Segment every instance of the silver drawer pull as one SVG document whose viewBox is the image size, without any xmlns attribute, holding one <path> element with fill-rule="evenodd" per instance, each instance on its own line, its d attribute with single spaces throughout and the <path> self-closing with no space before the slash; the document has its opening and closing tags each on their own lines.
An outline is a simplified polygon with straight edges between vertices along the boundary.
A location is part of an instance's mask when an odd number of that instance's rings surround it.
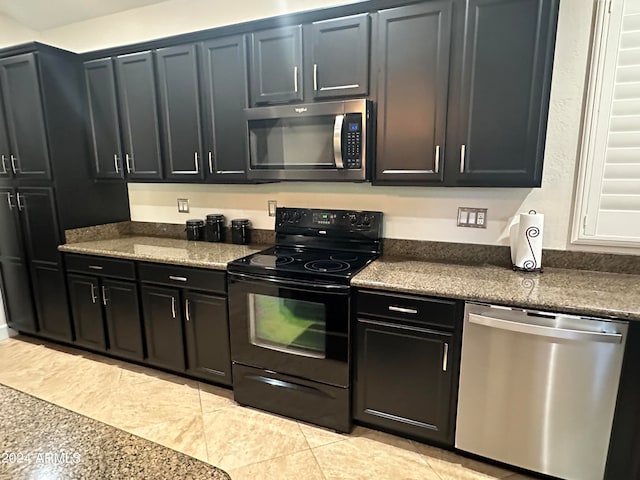
<svg viewBox="0 0 640 480">
<path fill-rule="evenodd" d="M 387 307 L 389 311 L 391 311 L 403 313 L 413 314 L 417 314 L 418 310 L 417 309 L 401 307 L 391 305 Z"/>
<path fill-rule="evenodd" d="M 172 296 L 171 298 L 171 302 L 172 318 L 175 319 L 176 319 L 176 301 L 175 297 Z"/>
<path fill-rule="evenodd" d="M 187 282 L 188 279 L 185 277 L 174 276 L 170 275 L 169 278 L 171 280 L 183 282 Z"/>
<path fill-rule="evenodd" d="M 449 344 L 445 342 L 444 344 L 443 361 L 442 367 L 442 371 L 445 372 L 447 371 L 448 359 L 449 348 Z"/>
<path fill-rule="evenodd" d="M 104 267 L 96 265 L 89 265 L 88 268 L 94 270 L 103 270 Z"/>
</svg>

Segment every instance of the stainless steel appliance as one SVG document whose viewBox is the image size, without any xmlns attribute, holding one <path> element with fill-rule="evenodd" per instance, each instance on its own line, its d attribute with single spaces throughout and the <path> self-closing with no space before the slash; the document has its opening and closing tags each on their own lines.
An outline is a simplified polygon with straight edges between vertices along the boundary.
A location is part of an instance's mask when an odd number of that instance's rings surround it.
<svg viewBox="0 0 640 480">
<path fill-rule="evenodd" d="M 466 305 L 463 335 L 457 422 L 455 445 L 458 449 L 541 473 L 571 480 L 599 480 L 603 478 L 628 327 L 626 322 L 589 318 L 471 303 Z"/>
<path fill-rule="evenodd" d="M 245 116 L 248 123 L 250 155 L 248 178 L 255 180 L 349 181 L 365 181 L 368 177 L 368 160 L 369 154 L 371 102 L 363 99 L 330 102 L 264 107 L 245 109 Z"/>
<path fill-rule="evenodd" d="M 237 402 L 346 432 L 351 429 L 349 345 L 350 293 L 350 278 L 381 253 L 382 212 L 278 208 L 276 212 L 276 247 L 228 263 L 228 286 L 234 397 Z"/>
</svg>

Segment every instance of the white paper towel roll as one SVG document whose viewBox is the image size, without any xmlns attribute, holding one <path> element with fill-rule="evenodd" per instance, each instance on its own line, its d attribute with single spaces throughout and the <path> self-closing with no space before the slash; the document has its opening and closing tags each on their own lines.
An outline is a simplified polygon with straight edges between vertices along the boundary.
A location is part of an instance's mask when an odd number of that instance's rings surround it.
<svg viewBox="0 0 640 480">
<path fill-rule="evenodd" d="M 519 224 L 517 228 L 517 235 L 512 240 L 512 258 L 515 258 L 514 265 L 518 268 L 525 270 L 536 270 L 541 268 L 543 228 L 544 218 L 544 214 L 539 214 L 534 211 L 527 213 L 522 213 L 519 217 Z"/>
</svg>

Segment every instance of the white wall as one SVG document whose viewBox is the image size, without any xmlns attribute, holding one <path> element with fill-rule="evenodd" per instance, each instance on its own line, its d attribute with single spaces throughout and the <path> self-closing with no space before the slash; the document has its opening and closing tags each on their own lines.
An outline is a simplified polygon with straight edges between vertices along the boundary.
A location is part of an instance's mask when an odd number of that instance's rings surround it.
<svg viewBox="0 0 640 480">
<path fill-rule="evenodd" d="M 6 16 L 0 14 L 0 48 L 28 42 L 36 40 L 39 40 L 39 33 L 30 29 L 25 26 Z"/>
</svg>

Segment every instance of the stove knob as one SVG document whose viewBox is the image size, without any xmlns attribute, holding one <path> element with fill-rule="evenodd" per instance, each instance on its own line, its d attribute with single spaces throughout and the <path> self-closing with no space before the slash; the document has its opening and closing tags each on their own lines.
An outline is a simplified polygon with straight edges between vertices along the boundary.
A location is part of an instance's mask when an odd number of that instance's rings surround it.
<svg viewBox="0 0 640 480">
<path fill-rule="evenodd" d="M 301 217 L 300 211 L 296 210 L 293 213 L 293 217 L 291 221 L 292 223 L 296 223 L 300 221 Z"/>
<path fill-rule="evenodd" d="M 365 214 L 362 218 L 362 224 L 365 226 L 369 227 L 371 224 L 371 218 L 367 215 Z"/>
<path fill-rule="evenodd" d="M 285 210 L 282 214 L 282 222 L 287 222 L 289 219 L 289 213 L 286 211 Z"/>
<path fill-rule="evenodd" d="M 350 224 L 355 226 L 358 220 L 358 216 L 354 213 L 350 213 L 348 216 Z"/>
</svg>

